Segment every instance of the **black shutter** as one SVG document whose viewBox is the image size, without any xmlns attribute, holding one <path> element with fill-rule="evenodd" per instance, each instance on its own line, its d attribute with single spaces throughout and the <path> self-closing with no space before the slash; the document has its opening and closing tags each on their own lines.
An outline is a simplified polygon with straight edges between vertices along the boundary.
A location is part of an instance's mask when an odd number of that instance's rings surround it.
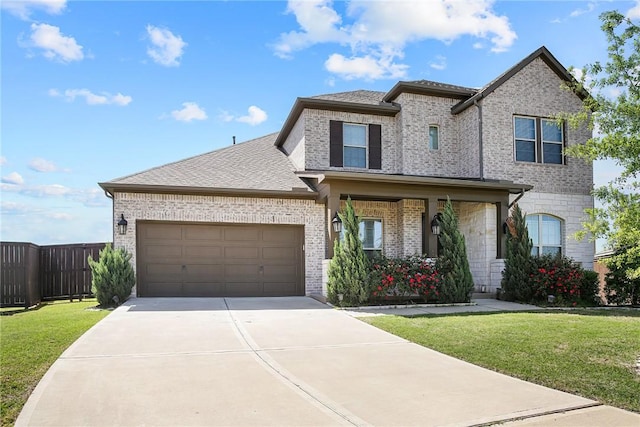
<svg viewBox="0 0 640 427">
<path fill-rule="evenodd" d="M 567 143 L 568 139 L 567 134 L 567 125 L 566 120 L 563 120 L 562 125 L 563 148 L 563 162 L 562 164 L 565 165 L 567 164 L 567 157 L 564 153 L 564 152 L 567 147 Z"/>
<path fill-rule="evenodd" d="M 343 166 L 343 121 L 336 121 L 330 120 L 330 166 L 339 167 Z"/>
<path fill-rule="evenodd" d="M 369 169 L 381 169 L 381 125 L 375 124 L 369 124 Z"/>
</svg>

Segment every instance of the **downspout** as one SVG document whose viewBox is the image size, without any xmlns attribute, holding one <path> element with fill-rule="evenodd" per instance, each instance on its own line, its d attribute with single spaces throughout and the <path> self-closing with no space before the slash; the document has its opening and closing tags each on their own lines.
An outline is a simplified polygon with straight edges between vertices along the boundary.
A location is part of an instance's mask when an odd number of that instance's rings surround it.
<svg viewBox="0 0 640 427">
<path fill-rule="evenodd" d="M 479 146 L 479 176 L 480 180 L 484 181 L 483 158 L 483 123 L 482 106 L 477 99 L 473 101 L 478 110 L 478 133 L 479 140 L 478 138 Z"/>
<path fill-rule="evenodd" d="M 522 189 L 519 194 L 509 205 L 509 209 L 511 209 L 524 195 L 526 191 L 528 191 L 529 190 Z"/>
</svg>

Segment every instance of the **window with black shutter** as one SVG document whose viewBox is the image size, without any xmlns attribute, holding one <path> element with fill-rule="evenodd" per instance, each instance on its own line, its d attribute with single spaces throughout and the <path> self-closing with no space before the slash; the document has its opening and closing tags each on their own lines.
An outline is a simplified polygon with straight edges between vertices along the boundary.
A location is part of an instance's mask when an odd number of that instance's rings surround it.
<svg viewBox="0 0 640 427">
<path fill-rule="evenodd" d="M 366 125 L 351 123 L 347 123 L 340 121 L 330 121 L 330 166 L 337 167 L 360 168 L 381 169 L 381 125 L 373 124 Z"/>
</svg>

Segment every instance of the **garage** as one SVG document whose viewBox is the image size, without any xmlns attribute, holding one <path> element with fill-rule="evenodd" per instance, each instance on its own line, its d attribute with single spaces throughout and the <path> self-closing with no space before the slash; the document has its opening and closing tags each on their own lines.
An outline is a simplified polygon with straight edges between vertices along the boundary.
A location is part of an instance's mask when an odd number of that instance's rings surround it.
<svg viewBox="0 0 640 427">
<path fill-rule="evenodd" d="M 304 295 L 304 227 L 295 225 L 170 223 L 146 221 L 137 223 L 137 278 L 138 296 L 147 297 L 234 297 L 291 296 Z"/>
</svg>

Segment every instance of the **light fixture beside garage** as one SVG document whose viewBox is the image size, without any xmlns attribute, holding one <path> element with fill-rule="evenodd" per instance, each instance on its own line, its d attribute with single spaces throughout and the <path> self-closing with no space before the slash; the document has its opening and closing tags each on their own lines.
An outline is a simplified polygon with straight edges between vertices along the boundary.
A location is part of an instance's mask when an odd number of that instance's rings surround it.
<svg viewBox="0 0 640 427">
<path fill-rule="evenodd" d="M 127 231 L 128 222 L 127 221 L 124 217 L 124 214 L 121 214 L 121 217 L 117 224 L 119 233 L 121 235 L 125 235 Z"/>
<path fill-rule="evenodd" d="M 336 210 L 336 212 L 332 220 L 332 224 L 334 232 L 337 233 L 341 233 L 342 229 L 342 220 L 341 220 L 338 212 Z"/>
</svg>

